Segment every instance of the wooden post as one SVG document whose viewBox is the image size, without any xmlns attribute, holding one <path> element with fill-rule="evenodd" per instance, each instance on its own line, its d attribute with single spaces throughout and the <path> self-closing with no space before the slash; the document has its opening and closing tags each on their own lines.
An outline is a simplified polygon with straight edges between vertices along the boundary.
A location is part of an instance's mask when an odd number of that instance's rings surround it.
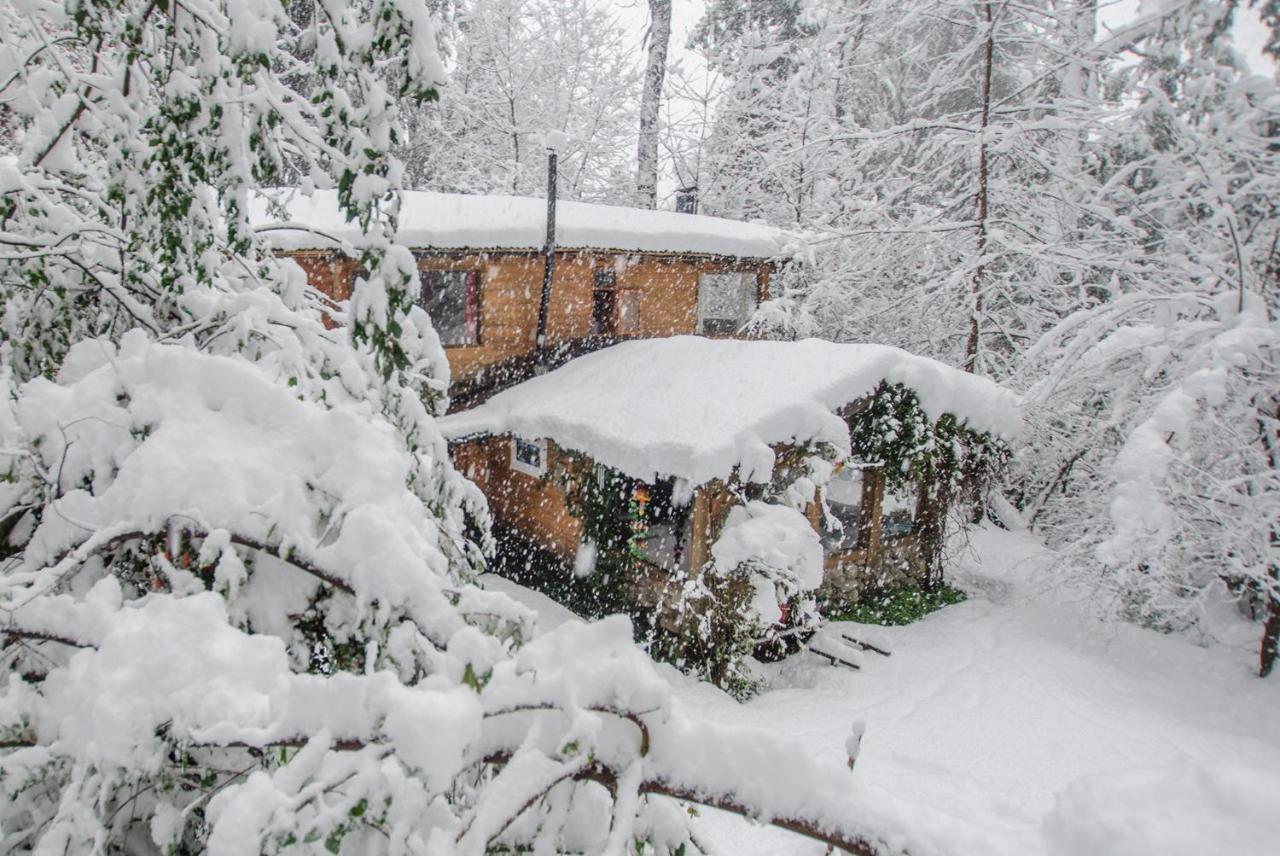
<svg viewBox="0 0 1280 856">
<path fill-rule="evenodd" d="M 815 500 L 807 504 L 805 510 L 805 515 L 815 532 L 821 534 L 821 506 L 816 495 Z"/>
<path fill-rule="evenodd" d="M 691 576 L 698 574 L 710 557 L 710 517 L 709 500 L 705 488 L 699 487 L 694 490 L 689 551 L 689 572 Z"/>
<path fill-rule="evenodd" d="M 885 488 L 885 479 L 882 471 L 878 468 L 863 469 L 863 494 L 860 524 L 866 549 L 866 564 L 873 567 L 879 560 L 882 507 Z"/>
</svg>

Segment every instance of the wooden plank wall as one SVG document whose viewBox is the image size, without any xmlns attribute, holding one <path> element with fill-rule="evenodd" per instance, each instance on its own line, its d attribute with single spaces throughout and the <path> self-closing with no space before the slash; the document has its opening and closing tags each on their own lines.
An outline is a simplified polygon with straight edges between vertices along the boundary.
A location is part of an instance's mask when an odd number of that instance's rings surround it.
<svg viewBox="0 0 1280 856">
<path fill-rule="evenodd" d="M 548 316 L 548 341 L 552 343 L 585 337 L 590 334 L 595 269 L 611 266 L 615 271 L 620 306 L 627 301 L 621 295 L 632 295 L 629 302 L 639 308 L 628 335 L 644 338 L 691 334 L 696 328 L 698 274 L 705 272 L 740 271 L 756 273 L 760 300 L 767 294 L 770 264 L 748 260 L 573 251 L 558 253 Z M 480 344 L 445 348 L 455 380 L 487 366 L 531 352 L 534 346 L 543 272 L 543 258 L 533 253 L 443 253 L 420 256 L 420 269 L 477 270 L 481 275 Z M 330 252 L 299 252 L 287 254 L 301 265 L 313 285 L 339 302 L 349 298 L 356 262 Z"/>
<path fill-rule="evenodd" d="M 569 513 L 564 492 L 554 484 L 511 468 L 510 438 L 504 437 L 489 437 L 455 445 L 451 450 L 455 467 L 477 485 L 487 498 L 494 518 L 519 530 L 568 562 L 574 561 L 582 535 L 582 524 Z M 548 465 L 553 464 L 560 452 L 548 442 Z"/>
</svg>

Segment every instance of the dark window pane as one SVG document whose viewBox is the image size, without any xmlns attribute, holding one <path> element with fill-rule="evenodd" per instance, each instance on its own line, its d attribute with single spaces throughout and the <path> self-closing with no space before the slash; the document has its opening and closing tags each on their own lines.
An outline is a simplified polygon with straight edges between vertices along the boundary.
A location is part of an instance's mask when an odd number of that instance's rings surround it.
<svg viewBox="0 0 1280 856">
<path fill-rule="evenodd" d="M 542 455 L 540 443 L 515 438 L 515 455 L 516 461 L 530 468 L 540 470 L 542 469 Z"/>
<path fill-rule="evenodd" d="M 736 333 L 742 325 L 735 319 L 704 318 L 702 324 L 702 332 L 711 335 L 730 335 Z"/>
<path fill-rule="evenodd" d="M 442 343 L 447 346 L 474 344 L 478 342 L 478 273 L 473 271 L 428 271 L 420 271 L 422 297 L 420 303 L 429 315 Z"/>
<path fill-rule="evenodd" d="M 593 295 L 593 301 L 591 331 L 592 335 L 611 336 L 616 334 L 615 292 L 611 290 L 594 290 Z"/>
</svg>

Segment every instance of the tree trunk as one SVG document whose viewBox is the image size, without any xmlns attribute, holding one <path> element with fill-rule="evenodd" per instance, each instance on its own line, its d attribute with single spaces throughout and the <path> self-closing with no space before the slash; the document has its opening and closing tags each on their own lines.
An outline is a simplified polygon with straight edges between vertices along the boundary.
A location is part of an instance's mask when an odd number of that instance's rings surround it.
<svg viewBox="0 0 1280 856">
<path fill-rule="evenodd" d="M 921 587 L 927 591 L 933 591 L 941 587 L 943 580 L 943 559 L 947 513 L 954 499 L 954 492 L 948 477 L 939 479 L 933 484 L 923 484 L 918 498 L 915 516 L 917 541 L 925 570 L 925 576 Z"/>
<path fill-rule="evenodd" d="M 1268 570 L 1271 578 L 1269 589 L 1266 593 L 1267 613 L 1260 649 L 1260 677 L 1268 677 L 1273 670 L 1280 647 L 1280 568 L 1273 563 Z M 1273 530 L 1271 537 L 1273 551 L 1280 546 L 1280 531 Z"/>
<path fill-rule="evenodd" d="M 972 280 L 970 330 L 966 346 L 964 370 L 973 373 L 977 372 L 983 305 L 983 282 L 985 271 L 984 256 L 987 244 L 988 198 L 989 174 L 987 136 L 990 118 L 992 78 L 994 55 L 994 24 L 990 0 L 982 5 L 986 26 L 986 36 L 983 48 L 983 59 L 981 97 L 981 117 L 978 135 L 979 147 L 977 202 L 977 266 Z"/>
<path fill-rule="evenodd" d="M 1274 668 L 1280 646 L 1280 564 L 1273 560 L 1269 565 L 1265 594 L 1267 613 L 1260 648 L 1260 677 L 1268 677 Z M 1269 465 L 1274 469 L 1280 467 L 1280 406 L 1277 400 L 1278 394 L 1272 396 L 1266 407 L 1260 408 L 1257 423 L 1260 439 Z M 1280 522 L 1271 527 L 1269 539 L 1272 557 L 1280 552 Z"/>
<path fill-rule="evenodd" d="M 671 24 L 671 0 L 648 0 L 651 20 L 648 36 L 648 56 L 643 88 L 640 116 L 637 159 L 636 204 L 641 207 L 652 208 L 656 207 L 659 111 L 665 74 Z"/>
</svg>

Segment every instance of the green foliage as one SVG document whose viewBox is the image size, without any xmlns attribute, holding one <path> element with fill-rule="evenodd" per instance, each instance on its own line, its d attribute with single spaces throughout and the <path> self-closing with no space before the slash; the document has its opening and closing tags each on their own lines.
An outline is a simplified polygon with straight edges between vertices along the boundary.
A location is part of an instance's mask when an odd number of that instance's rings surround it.
<svg viewBox="0 0 1280 856">
<path fill-rule="evenodd" d="M 828 615 L 828 620 L 895 626 L 910 624 L 933 612 L 966 599 L 963 593 L 951 586 L 944 584 L 928 590 L 913 586 L 905 586 L 868 595 L 845 612 L 838 615 Z"/>
<path fill-rule="evenodd" d="M 924 410 L 916 393 L 902 384 L 881 383 L 865 408 L 850 419 L 853 458 L 866 462 L 879 462 L 883 467 L 887 488 L 891 490 L 915 483 L 957 489 L 964 480 L 986 481 L 1007 460 L 1008 450 L 1004 443 L 988 434 L 971 431 L 950 414 L 945 414 L 935 421 Z"/>
<path fill-rule="evenodd" d="M 477 674 L 472 664 L 468 662 L 464 669 L 464 673 L 462 679 L 463 683 L 478 693 L 487 685 L 492 676 L 492 672 L 489 669 L 482 673 Z"/>
<path fill-rule="evenodd" d="M 569 602 L 586 617 L 597 618 L 612 614 L 633 614 L 632 599 L 628 590 L 630 572 L 639 554 L 639 545 L 634 541 L 633 520 L 634 509 L 633 496 L 637 481 L 609 468 L 594 463 L 584 456 L 561 451 L 547 477 L 558 482 L 565 490 L 569 512 L 582 523 L 584 540 L 594 546 L 596 553 L 594 567 L 588 575 L 570 578 L 570 586 L 576 590 L 569 595 Z"/>
<path fill-rule="evenodd" d="M 756 645 L 756 625 L 743 617 L 750 589 L 740 585 L 745 581 L 741 576 L 729 580 L 709 579 L 712 587 L 696 584 L 683 586 L 675 603 L 660 605 L 674 613 L 676 630 L 667 629 L 656 622 L 658 610 L 645 614 L 636 629 L 638 641 L 643 642 L 653 659 L 670 663 L 688 674 L 718 686 L 737 700 L 744 701 L 759 693 L 762 685 L 751 673 L 747 663 Z"/>
<path fill-rule="evenodd" d="M 330 618 L 334 590 L 328 586 L 320 586 L 306 608 L 297 618 L 294 625 L 307 650 L 307 671 L 316 674 L 329 675 L 339 672 L 360 673 L 364 672 L 367 640 L 352 634 L 350 627 L 337 633 Z"/>
<path fill-rule="evenodd" d="M 912 489 L 918 484 L 923 490 L 921 508 L 916 521 L 916 530 L 927 575 L 926 589 L 941 584 L 945 516 L 957 499 L 966 499 L 978 508 L 983 490 L 1009 459 L 1008 445 L 986 433 L 973 432 L 949 413 L 934 420 L 925 412 L 916 393 L 901 384 L 881 383 L 864 408 L 850 418 L 853 457 L 864 462 L 881 464 L 887 490 Z"/>
<path fill-rule="evenodd" d="M 644 514 L 635 492 L 640 482 L 582 456 L 560 450 L 546 477 L 564 489 L 570 513 L 582 523 L 584 540 L 594 545 L 595 559 L 587 573 L 574 573 L 562 560 L 509 529 L 498 527 L 497 572 L 547 595 L 585 619 L 625 613 L 632 621 L 636 640 L 654 657 L 720 686 L 742 699 L 758 690 L 744 665 L 754 646 L 754 626 L 741 620 L 748 593 L 741 580 L 727 581 L 704 576 L 694 580 L 679 574 L 668 581 L 665 592 L 676 600 L 642 605 L 639 587 L 658 582 L 662 572 L 650 565 L 641 548 L 645 539 Z"/>
</svg>

